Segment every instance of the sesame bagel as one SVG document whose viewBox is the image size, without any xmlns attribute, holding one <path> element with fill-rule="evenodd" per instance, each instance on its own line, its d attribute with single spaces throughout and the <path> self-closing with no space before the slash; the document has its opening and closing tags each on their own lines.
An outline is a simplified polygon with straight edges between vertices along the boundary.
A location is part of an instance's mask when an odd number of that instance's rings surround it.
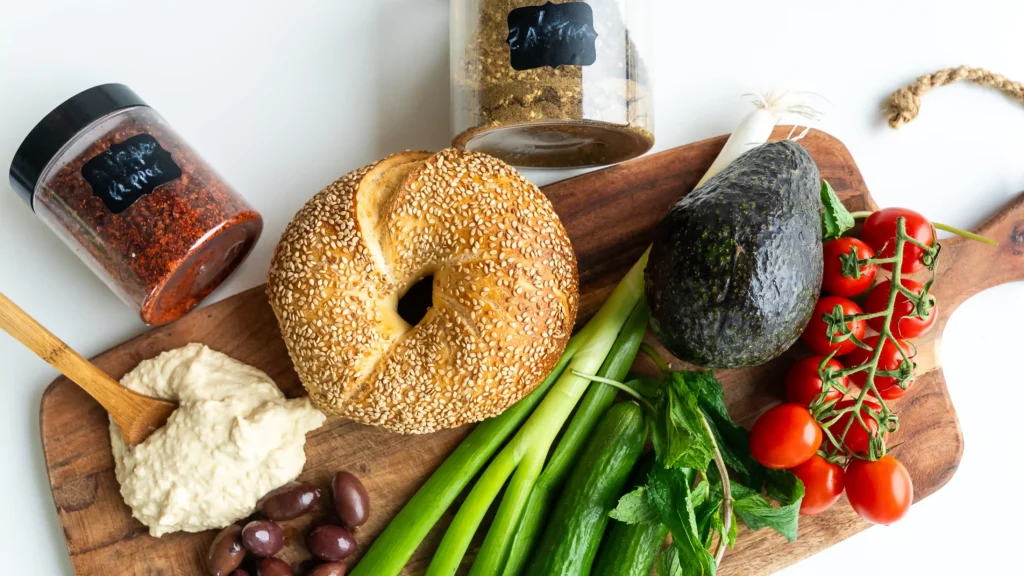
<svg viewBox="0 0 1024 576">
<path fill-rule="evenodd" d="M 426 433 L 496 416 L 536 387 L 553 367 L 565 346 L 575 321 L 578 302 L 576 259 L 565 231 L 551 205 L 539 189 L 505 163 L 482 154 L 450 149 L 438 153 L 404 152 L 343 176 L 313 197 L 287 227 L 273 257 L 266 290 L 298 375 L 314 403 L 323 411 L 402 433 Z M 431 307 L 414 327 L 397 312 L 398 301 L 413 284 L 433 274 Z"/>
</svg>

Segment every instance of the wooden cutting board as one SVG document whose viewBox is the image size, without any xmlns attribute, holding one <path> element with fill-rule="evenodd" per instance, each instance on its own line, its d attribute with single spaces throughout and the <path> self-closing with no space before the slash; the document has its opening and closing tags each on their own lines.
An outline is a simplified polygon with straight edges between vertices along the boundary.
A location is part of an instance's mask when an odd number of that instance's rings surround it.
<svg viewBox="0 0 1024 576">
<path fill-rule="evenodd" d="M 215 533 L 177 534 L 153 539 L 122 502 L 114 475 L 105 412 L 75 385 L 62 377 L 45 390 L 41 407 L 41 434 L 49 478 L 74 569 L 79 576 L 202 574 L 202 558 Z M 680 147 L 545 187 L 577 250 L 581 285 L 581 322 L 591 315 L 650 241 L 653 229 L 673 203 L 696 184 L 725 142 L 724 136 Z M 892 443 L 914 478 L 917 499 L 925 498 L 943 486 L 957 469 L 964 443 L 940 367 L 938 345 L 947 317 L 960 303 L 985 288 L 1024 278 L 1024 198 L 1022 194 L 978 230 L 1000 242 L 998 249 L 956 238 L 944 240 L 935 292 L 941 313 L 937 326 L 919 342 L 919 378 L 910 393 L 896 404 L 902 426 Z M 333 472 L 348 468 L 363 479 L 371 496 L 372 520 L 356 535 L 363 550 L 468 431 L 468 427 L 422 436 L 399 436 L 336 418 L 308 436 L 306 467 L 301 478 L 326 487 Z M 95 358 L 97 365 L 118 378 L 142 360 L 191 342 L 201 342 L 267 372 L 290 397 L 302 393 L 261 286 L 228 299 L 121 345 Z M 790 544 L 773 532 L 741 533 L 736 548 L 727 552 L 722 575 L 768 574 L 830 546 L 868 527 L 858 519 L 844 500 L 822 516 L 802 519 L 798 541 Z M 748 425 L 761 412 L 780 400 L 784 373 L 798 349 L 762 367 L 719 371 L 732 417 Z M 846 146 L 828 134 L 812 131 L 802 141 L 851 211 L 877 208 Z M 436 528 L 408 565 L 405 574 L 422 574 L 442 533 Z M 297 565 L 308 557 L 301 546 L 291 546 L 281 556 Z M 286 523 L 288 534 L 302 533 L 313 518 Z M 789 129 L 780 127 L 775 138 L 784 138 Z"/>
</svg>

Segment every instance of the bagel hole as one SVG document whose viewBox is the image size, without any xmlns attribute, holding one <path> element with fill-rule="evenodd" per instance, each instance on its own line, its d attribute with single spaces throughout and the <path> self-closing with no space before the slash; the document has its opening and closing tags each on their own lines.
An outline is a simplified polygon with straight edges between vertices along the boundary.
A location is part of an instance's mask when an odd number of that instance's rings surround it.
<svg viewBox="0 0 1024 576">
<path fill-rule="evenodd" d="M 397 310 L 402 319 L 411 325 L 417 325 L 424 317 L 432 304 L 433 284 L 433 275 L 429 275 L 413 284 L 400 298 L 398 302 Z"/>
</svg>

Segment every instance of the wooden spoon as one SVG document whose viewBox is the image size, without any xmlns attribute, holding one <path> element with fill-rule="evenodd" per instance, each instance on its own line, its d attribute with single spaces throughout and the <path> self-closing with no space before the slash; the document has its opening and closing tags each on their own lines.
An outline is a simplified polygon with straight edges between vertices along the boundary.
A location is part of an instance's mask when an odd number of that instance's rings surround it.
<svg viewBox="0 0 1024 576">
<path fill-rule="evenodd" d="M 120 428 L 126 444 L 133 446 L 142 442 L 153 432 L 164 425 L 171 414 L 179 406 L 175 403 L 139 394 L 123 386 L 73 350 L 6 297 L 0 292 L 0 327 L 61 372 L 66 377 L 77 384 L 101 404 Z"/>
</svg>

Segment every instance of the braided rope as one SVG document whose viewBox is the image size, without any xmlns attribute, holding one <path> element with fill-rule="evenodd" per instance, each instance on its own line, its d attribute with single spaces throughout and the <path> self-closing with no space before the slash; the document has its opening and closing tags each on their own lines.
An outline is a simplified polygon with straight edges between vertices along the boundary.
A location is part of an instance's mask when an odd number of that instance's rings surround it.
<svg viewBox="0 0 1024 576">
<path fill-rule="evenodd" d="M 945 69 L 920 77 L 913 83 L 894 92 L 889 99 L 886 111 L 889 125 L 895 130 L 916 118 L 920 110 L 922 96 L 934 88 L 954 83 L 961 80 L 967 80 L 980 85 L 996 88 L 1012 98 L 1024 104 L 1024 84 L 1010 80 L 1003 76 L 984 69 L 965 66 Z"/>
</svg>

